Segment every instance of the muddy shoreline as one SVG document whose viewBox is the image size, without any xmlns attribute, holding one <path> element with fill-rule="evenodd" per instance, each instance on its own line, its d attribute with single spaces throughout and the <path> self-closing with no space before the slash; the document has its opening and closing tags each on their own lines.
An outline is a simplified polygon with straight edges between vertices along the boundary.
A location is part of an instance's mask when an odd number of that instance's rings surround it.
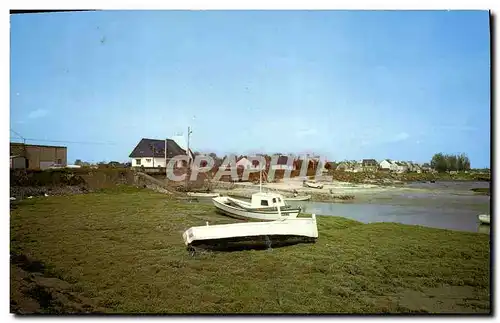
<svg viewBox="0 0 500 323">
<path fill-rule="evenodd" d="M 402 184 L 398 183 L 380 185 L 367 183 L 363 184 L 356 184 L 332 180 L 316 180 L 323 185 L 322 189 L 303 187 L 302 180 L 297 178 L 293 178 L 274 183 L 262 183 L 262 190 L 280 193 L 286 197 L 292 197 L 294 192 L 297 192 L 299 196 L 310 195 L 313 202 L 350 203 L 376 203 L 402 205 L 411 204 L 424 204 L 430 200 L 434 205 L 438 201 L 446 201 L 451 203 L 458 198 L 478 197 L 478 193 L 474 191 L 474 187 L 482 187 L 478 190 L 484 190 L 484 186 L 489 186 L 487 182 L 453 181 L 441 181 L 434 183 L 419 181 L 420 182 Z M 238 197 L 246 198 L 250 198 L 252 194 L 259 191 L 260 187 L 258 184 L 248 183 L 235 183 L 230 187 L 218 187 L 212 190 L 216 193 Z"/>
</svg>

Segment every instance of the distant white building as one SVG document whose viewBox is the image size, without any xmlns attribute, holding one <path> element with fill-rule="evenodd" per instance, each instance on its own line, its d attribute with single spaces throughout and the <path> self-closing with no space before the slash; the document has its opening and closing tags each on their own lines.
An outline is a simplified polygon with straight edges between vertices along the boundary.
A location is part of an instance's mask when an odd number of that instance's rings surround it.
<svg viewBox="0 0 500 323">
<path fill-rule="evenodd" d="M 398 162 L 400 161 L 396 162 L 395 162 L 397 166 L 396 172 L 400 173 L 404 173 L 408 171 L 408 165 L 406 163 L 402 162 Z"/>
<path fill-rule="evenodd" d="M 241 157 L 236 163 L 236 167 L 239 167 L 245 169 L 254 170 L 258 170 L 260 169 L 258 165 L 254 165 L 253 162 L 248 159 L 244 156 L 245 157 Z"/>
<path fill-rule="evenodd" d="M 143 138 L 136 146 L 129 156 L 131 160 L 131 167 L 166 167 L 165 162 L 165 140 Z M 180 155 L 186 155 L 186 151 L 179 146 L 173 139 L 167 139 L 167 164 L 171 158 Z M 181 167 L 184 161 L 178 161 L 176 165 L 177 167 Z M 191 160 L 195 160 L 191 150 L 190 151 Z"/>
<path fill-rule="evenodd" d="M 395 161 L 389 159 L 385 159 L 379 163 L 379 167 L 383 170 L 395 172 L 398 170 L 398 167 Z"/>
<path fill-rule="evenodd" d="M 341 171 L 358 173 L 356 172 L 362 172 L 363 168 L 362 166 L 362 162 L 356 161 L 344 161 L 340 163 L 337 166 L 336 170 Z"/>
</svg>

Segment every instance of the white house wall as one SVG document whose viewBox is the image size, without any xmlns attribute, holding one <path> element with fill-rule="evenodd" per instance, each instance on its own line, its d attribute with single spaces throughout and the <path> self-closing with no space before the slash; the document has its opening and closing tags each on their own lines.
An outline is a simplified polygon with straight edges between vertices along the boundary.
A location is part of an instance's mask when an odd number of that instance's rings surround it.
<svg viewBox="0 0 500 323">
<path fill-rule="evenodd" d="M 163 158 L 159 158 L 155 157 L 154 160 L 154 164 L 153 162 L 153 158 L 151 157 L 143 157 L 141 158 L 132 158 L 131 161 L 132 167 L 138 167 L 142 166 L 147 167 L 165 167 L 165 159 Z M 182 161 L 178 161 L 177 163 L 177 167 L 181 167 L 182 165 Z M 137 160 L 140 160 L 140 163 L 137 163 Z M 168 164 L 169 160 L 167 160 Z"/>
<path fill-rule="evenodd" d="M 398 166 L 396 164 L 389 162 L 386 160 L 383 161 L 379 163 L 380 167 L 384 169 L 390 169 L 392 171 L 396 171 L 398 170 Z"/>
<path fill-rule="evenodd" d="M 383 160 L 385 161 L 380 162 L 379 167 L 380 165 L 380 168 L 386 169 L 390 169 L 391 167 L 391 162 L 390 164 L 387 160 Z"/>
</svg>

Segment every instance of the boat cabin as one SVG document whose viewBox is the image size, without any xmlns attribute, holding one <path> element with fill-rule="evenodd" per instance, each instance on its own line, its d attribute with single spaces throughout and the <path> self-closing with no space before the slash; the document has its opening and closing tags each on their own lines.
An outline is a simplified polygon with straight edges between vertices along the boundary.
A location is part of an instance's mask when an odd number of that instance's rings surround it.
<svg viewBox="0 0 500 323">
<path fill-rule="evenodd" d="M 251 207 L 255 208 L 272 207 L 284 207 L 287 205 L 286 204 L 283 198 L 280 194 L 274 193 L 260 192 L 252 195 L 251 202 Z"/>
</svg>

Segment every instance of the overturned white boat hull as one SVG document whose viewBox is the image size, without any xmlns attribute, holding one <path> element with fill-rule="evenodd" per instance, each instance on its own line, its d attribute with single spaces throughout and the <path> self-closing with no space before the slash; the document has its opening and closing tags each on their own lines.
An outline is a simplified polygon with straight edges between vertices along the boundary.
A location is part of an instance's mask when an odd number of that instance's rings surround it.
<svg viewBox="0 0 500 323">
<path fill-rule="evenodd" d="M 306 187 L 318 189 L 322 189 L 323 187 L 323 185 L 318 183 L 305 182 L 304 185 Z"/>
<path fill-rule="evenodd" d="M 318 233 L 315 214 L 310 218 L 297 218 L 267 222 L 255 222 L 215 225 L 198 226 L 190 228 L 183 233 L 183 237 L 184 243 L 188 246 L 196 244 L 201 244 L 217 242 L 225 240 L 236 240 L 240 239 L 249 240 L 260 237 L 296 237 L 314 240 L 318 238 Z"/>
<path fill-rule="evenodd" d="M 305 195 L 307 196 L 300 196 L 284 198 L 285 201 L 307 201 L 311 199 L 311 196 L 309 195 Z"/>
<path fill-rule="evenodd" d="M 483 224 L 490 224 L 490 215 L 488 214 L 481 214 L 479 215 L 478 216 L 478 220 Z"/>
<path fill-rule="evenodd" d="M 281 209 L 279 213 L 275 208 L 245 208 L 248 203 L 227 197 L 221 196 L 212 199 L 214 206 L 221 212 L 229 216 L 242 219 L 255 219 L 271 221 L 296 218 L 300 212 L 300 208 L 289 208 Z"/>
</svg>

